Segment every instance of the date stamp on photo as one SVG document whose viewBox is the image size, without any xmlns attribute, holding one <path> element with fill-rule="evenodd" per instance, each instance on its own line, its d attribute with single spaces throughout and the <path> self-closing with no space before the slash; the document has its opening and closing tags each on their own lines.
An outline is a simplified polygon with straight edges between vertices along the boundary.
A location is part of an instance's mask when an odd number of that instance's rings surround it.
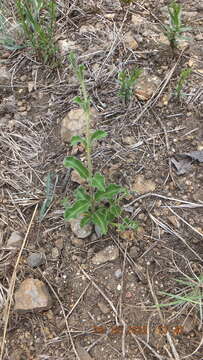
<svg viewBox="0 0 203 360">
<path fill-rule="evenodd" d="M 165 335 L 168 333 L 172 334 L 173 336 L 177 336 L 182 334 L 183 332 L 183 326 L 170 326 L 172 327 L 165 325 L 157 325 L 154 330 L 153 328 L 153 333 L 157 335 Z M 123 326 L 113 326 L 112 328 L 108 329 L 104 326 L 95 326 L 94 329 L 94 333 L 99 334 L 103 334 L 107 333 L 111 335 L 117 335 L 122 334 L 124 330 Z M 142 335 L 147 335 L 150 331 L 150 330 L 147 325 L 140 325 L 138 326 L 127 326 L 125 330 L 126 335 L 127 334 Z"/>
</svg>

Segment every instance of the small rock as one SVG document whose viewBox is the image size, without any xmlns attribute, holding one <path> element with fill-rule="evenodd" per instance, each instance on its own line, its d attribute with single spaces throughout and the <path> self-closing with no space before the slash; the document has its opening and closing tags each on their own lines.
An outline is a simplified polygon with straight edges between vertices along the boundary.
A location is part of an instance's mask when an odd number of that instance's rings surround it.
<svg viewBox="0 0 203 360">
<path fill-rule="evenodd" d="M 122 270 L 121 269 L 117 269 L 114 273 L 114 274 L 116 278 L 116 279 L 120 279 L 122 276 Z"/>
<path fill-rule="evenodd" d="M 137 258 L 138 256 L 138 248 L 136 246 L 132 246 L 130 249 L 129 254 L 132 258 Z"/>
<path fill-rule="evenodd" d="M 63 238 L 60 238 L 55 241 L 55 246 L 60 250 L 62 250 L 64 245 L 64 241 Z"/>
<path fill-rule="evenodd" d="M 75 170 L 74 169 L 71 173 L 71 179 L 72 181 L 77 183 L 81 185 L 85 183 L 86 181 L 85 179 L 81 178 L 77 171 Z"/>
<path fill-rule="evenodd" d="M 43 253 L 34 253 L 30 255 L 27 259 L 27 264 L 32 267 L 37 267 L 45 263 L 45 258 Z"/>
<path fill-rule="evenodd" d="M 85 349 L 86 348 L 83 348 L 79 343 L 77 344 L 76 345 L 77 357 L 81 360 L 94 360 Z"/>
<path fill-rule="evenodd" d="M 82 25 L 79 30 L 79 33 L 82 34 L 87 33 L 91 33 L 89 32 L 95 33 L 96 29 L 93 25 L 89 24 L 87 25 Z"/>
<path fill-rule="evenodd" d="M 95 233 L 97 234 L 95 234 L 97 237 L 97 239 L 101 237 L 102 236 L 100 227 L 97 225 L 95 225 Z"/>
<path fill-rule="evenodd" d="M 123 143 L 128 145 L 132 145 L 136 143 L 136 141 L 135 137 L 131 136 L 127 136 L 123 138 Z"/>
<path fill-rule="evenodd" d="M 132 186 L 132 190 L 137 192 L 141 194 L 143 194 L 149 192 L 153 192 L 155 190 L 156 186 L 156 185 L 153 181 L 149 180 L 146 180 L 143 175 L 139 175 L 136 177 L 136 181 L 135 181 Z"/>
<path fill-rule="evenodd" d="M 198 12 L 193 10 L 194 11 L 183 11 L 182 13 L 185 19 L 185 21 L 189 21 L 194 19 L 194 18 L 198 16 Z"/>
<path fill-rule="evenodd" d="M 76 219 L 72 219 L 68 222 L 70 222 L 71 229 L 75 235 L 79 238 L 85 238 L 92 234 L 92 226 L 90 224 L 86 225 L 85 226 L 81 228 L 80 223 L 82 216 L 80 216 L 80 217 Z"/>
<path fill-rule="evenodd" d="M 15 303 L 14 310 L 18 312 L 19 312 L 42 311 L 50 308 L 52 304 L 52 300 L 50 296 L 49 292 L 45 284 L 41 281 L 37 279 L 29 278 L 24 280 L 21 284 L 19 288 L 15 293 L 14 298 L 15 296 Z"/>
<path fill-rule="evenodd" d="M 146 19 L 140 15 L 139 14 L 135 14 L 133 15 L 132 16 L 132 21 L 133 25 L 137 26 L 135 27 L 140 27 L 140 26 L 145 24 L 146 23 Z"/>
<path fill-rule="evenodd" d="M 131 49 L 133 50 L 137 49 L 138 45 L 138 44 L 134 37 L 132 32 L 130 31 L 126 33 L 124 37 L 124 43 L 126 47 Z"/>
<path fill-rule="evenodd" d="M 52 259 L 57 259 L 59 257 L 60 253 L 57 247 L 53 247 L 55 248 L 52 248 L 52 252 L 51 253 Z"/>
<path fill-rule="evenodd" d="M 93 256 L 91 260 L 94 265 L 99 265 L 108 261 L 112 261 L 117 259 L 119 256 L 119 251 L 117 247 L 113 245 L 110 245 L 97 253 Z"/>
<path fill-rule="evenodd" d="M 77 135 L 81 135 L 84 133 L 85 129 L 85 120 L 84 113 L 82 109 L 73 109 L 68 112 L 68 113 L 63 119 L 61 125 L 61 137 L 63 142 L 70 142 L 72 137 L 73 136 Z"/>
<path fill-rule="evenodd" d="M 25 82 L 27 79 L 27 75 L 23 75 L 20 77 L 20 81 Z"/>
<path fill-rule="evenodd" d="M 104 0 L 104 5 L 108 7 L 108 11 L 112 9 L 113 10 L 121 10 L 121 5 L 120 0 L 113 0 L 115 1 L 109 0 Z"/>
<path fill-rule="evenodd" d="M 180 228 L 180 224 L 176 216 L 174 215 L 172 215 L 168 217 L 169 222 L 175 227 L 178 228 Z"/>
<path fill-rule="evenodd" d="M 76 246 L 77 247 L 83 247 L 84 246 L 84 242 L 81 238 L 77 238 L 73 237 L 71 240 L 72 245 Z"/>
<path fill-rule="evenodd" d="M 86 123 L 85 119 L 84 112 L 82 109 L 78 108 L 77 109 L 73 109 L 69 111 L 63 119 L 61 125 L 61 135 L 62 141 L 66 143 L 71 141 L 72 136 L 78 135 L 82 135 L 85 132 L 86 128 Z M 96 121 L 96 111 L 92 106 L 90 110 L 91 112 L 91 123 L 93 127 Z"/>
<path fill-rule="evenodd" d="M 4 98 L 0 106 L 0 113 L 1 115 L 6 113 L 13 114 L 15 113 L 16 109 L 16 103 L 15 98 L 12 94 L 12 96 L 7 97 L 9 98 Z"/>
<path fill-rule="evenodd" d="M 161 82 L 161 81 L 157 76 L 149 74 L 146 70 L 140 75 L 139 80 L 136 84 L 134 90 L 135 95 L 139 98 L 138 99 L 145 101 L 150 99 L 150 98 L 154 93 L 157 89 Z"/>
<path fill-rule="evenodd" d="M 78 262 L 80 264 L 84 263 L 83 262 L 83 258 L 81 256 L 77 255 L 72 255 L 72 260 Z"/>
<path fill-rule="evenodd" d="M 19 248 L 21 245 L 23 241 L 24 236 L 23 235 L 23 234 L 17 231 L 13 231 L 15 232 L 12 232 L 7 242 L 7 247 L 14 247 Z"/>
<path fill-rule="evenodd" d="M 188 316 L 184 322 L 183 327 L 183 332 L 184 334 L 188 334 L 193 330 L 194 326 L 195 325 L 194 320 L 193 318 L 189 316 L 189 318 Z"/>
<path fill-rule="evenodd" d="M 0 66 L 0 82 L 1 86 L 10 85 L 10 82 L 11 76 L 6 67 L 4 66 Z"/>
<path fill-rule="evenodd" d="M 197 41 L 202 41 L 203 39 L 203 34 L 201 33 L 200 33 L 196 35 L 195 38 Z"/>
<path fill-rule="evenodd" d="M 105 314 L 109 313 L 110 309 L 105 305 L 106 304 L 102 302 L 98 302 L 98 304 L 97 304 L 102 313 Z"/>
<path fill-rule="evenodd" d="M 133 241 L 135 237 L 135 234 L 133 230 L 126 230 L 124 231 L 119 234 L 122 239 L 125 240 L 129 241 Z"/>
<path fill-rule="evenodd" d="M 65 56 L 71 52 L 69 51 L 71 51 L 75 50 L 74 51 L 78 50 L 80 51 L 82 50 L 81 47 L 76 44 L 76 42 L 70 40 L 62 39 L 64 40 L 59 40 L 58 43 L 59 50 L 62 56 Z"/>
</svg>

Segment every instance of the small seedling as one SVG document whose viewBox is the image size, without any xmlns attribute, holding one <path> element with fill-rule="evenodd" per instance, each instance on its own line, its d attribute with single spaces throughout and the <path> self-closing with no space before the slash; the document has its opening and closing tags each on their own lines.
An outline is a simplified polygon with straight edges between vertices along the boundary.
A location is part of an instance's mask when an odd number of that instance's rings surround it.
<svg viewBox="0 0 203 360">
<path fill-rule="evenodd" d="M 19 21 L 21 25 L 25 35 L 28 41 L 27 45 L 32 47 L 35 51 L 38 58 L 44 62 L 45 64 L 49 63 L 53 63 L 56 56 L 58 50 L 54 42 L 54 34 L 55 30 L 57 13 L 56 12 L 56 2 L 53 0 L 48 1 L 44 0 L 17 0 L 16 3 Z"/>
<path fill-rule="evenodd" d="M 85 146 L 86 153 L 87 167 L 77 158 L 71 156 L 64 158 L 64 166 L 76 170 L 80 176 L 82 178 L 86 180 L 86 186 L 79 186 L 74 192 L 74 196 L 75 200 L 73 204 L 65 204 L 64 220 L 70 220 L 75 218 L 83 217 L 80 223 L 81 227 L 87 224 L 93 224 L 99 227 L 101 234 L 106 234 L 110 225 L 117 226 L 118 229 L 120 225 L 114 221 L 121 216 L 122 210 L 119 204 L 120 200 L 128 192 L 125 188 L 116 184 L 106 184 L 105 177 L 99 172 L 94 173 L 91 153 L 93 144 L 97 140 L 99 140 L 107 136 L 106 132 L 102 130 L 91 131 L 91 100 L 88 94 L 85 83 L 84 74 L 85 68 L 83 64 L 78 65 L 74 52 L 69 55 L 69 60 L 73 68 L 80 85 L 81 95 L 74 98 L 74 102 L 78 104 L 83 109 L 86 122 L 86 126 L 85 137 L 75 136 L 71 139 L 71 146 L 81 142 Z M 129 228 L 133 228 L 137 227 L 137 223 L 125 220 L 123 224 Z"/>
<path fill-rule="evenodd" d="M 176 96 L 179 97 L 184 96 L 184 93 L 182 91 L 184 85 L 186 81 L 190 75 L 192 71 L 192 69 L 188 68 L 184 69 L 183 69 L 180 74 L 175 91 Z"/>
<path fill-rule="evenodd" d="M 127 103 L 130 99 L 132 97 L 133 89 L 137 81 L 143 70 L 140 68 L 136 68 L 130 72 L 124 71 L 119 72 L 118 77 L 119 82 L 120 86 L 119 94 L 123 99 L 125 104 L 127 104 Z"/>
<path fill-rule="evenodd" d="M 47 213 L 52 203 L 54 196 L 55 189 L 57 181 L 57 177 L 55 180 L 55 185 L 54 182 L 54 174 L 53 174 L 49 172 L 46 180 L 45 189 L 45 198 L 41 207 L 39 214 L 39 220 L 40 222 L 43 220 Z"/>
<path fill-rule="evenodd" d="M 172 51 L 176 49 L 178 44 L 178 40 L 185 39 L 182 37 L 182 33 L 187 31 L 190 30 L 190 27 L 184 27 L 182 23 L 182 5 L 177 3 L 174 1 L 168 6 L 169 18 L 169 26 L 164 26 L 165 30 L 164 35 L 168 38 Z"/>
<path fill-rule="evenodd" d="M 15 32 L 15 34 L 19 35 L 18 32 L 18 26 L 16 23 L 16 28 L 14 28 L 6 17 L 0 11 L 0 45 L 9 50 L 16 50 L 22 48 L 22 46 L 18 44 L 16 40 L 17 36 L 15 38 L 13 34 L 14 30 Z M 12 32 L 11 30 L 12 28 Z"/>
<path fill-rule="evenodd" d="M 176 282 L 183 286 L 183 287 L 177 294 L 173 294 L 161 291 L 160 294 L 165 295 L 172 299 L 172 301 L 167 303 L 162 303 L 157 306 L 161 307 L 178 306 L 191 305 L 195 307 L 197 306 L 199 310 L 200 319 L 201 321 L 201 325 L 199 326 L 202 326 L 203 320 L 203 310 L 202 306 L 203 300 L 203 276 L 202 274 L 199 276 L 190 277 L 185 275 L 185 279 L 175 279 Z"/>
</svg>

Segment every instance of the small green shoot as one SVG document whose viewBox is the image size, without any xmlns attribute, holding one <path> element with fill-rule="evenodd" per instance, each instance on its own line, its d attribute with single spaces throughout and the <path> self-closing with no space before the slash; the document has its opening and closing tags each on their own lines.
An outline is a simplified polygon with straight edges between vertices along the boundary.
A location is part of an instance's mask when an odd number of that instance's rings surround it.
<svg viewBox="0 0 203 360">
<path fill-rule="evenodd" d="M 177 85 L 175 89 L 175 95 L 180 98 L 180 97 L 185 95 L 184 94 L 182 91 L 184 85 L 186 81 L 189 77 L 192 71 L 192 69 L 188 68 L 186 68 L 182 70 L 181 71 L 177 84 Z"/>
<path fill-rule="evenodd" d="M 49 208 L 53 200 L 54 195 L 55 185 L 53 181 L 53 176 L 49 171 L 46 181 L 45 196 L 45 200 L 44 200 L 40 210 L 39 217 L 39 221 L 41 222 L 46 215 Z M 55 184 L 57 180 L 58 179 L 56 179 Z"/>
<path fill-rule="evenodd" d="M 27 45 L 31 47 L 35 50 L 36 56 L 46 64 L 53 64 L 55 60 L 58 49 L 55 45 L 54 39 L 56 22 L 57 15 L 56 8 L 56 2 L 53 0 L 48 1 L 44 0 L 17 0 L 16 3 L 17 10 L 19 21 L 22 27 L 25 36 L 28 42 Z"/>
<path fill-rule="evenodd" d="M 71 205 L 67 204 L 65 207 L 64 216 L 65 220 L 69 220 L 83 216 L 80 223 L 81 227 L 87 224 L 92 224 L 99 227 L 101 234 L 106 234 L 110 225 L 117 226 L 117 222 L 115 225 L 115 219 L 117 219 L 121 216 L 122 210 L 119 204 L 122 197 L 126 193 L 126 189 L 119 185 L 113 183 L 111 184 L 107 184 L 104 176 L 98 172 L 94 173 L 91 153 L 93 144 L 94 142 L 107 136 L 106 132 L 102 130 L 97 130 L 92 133 L 91 128 L 91 101 L 86 88 L 84 76 L 85 69 L 84 65 L 78 65 L 76 57 L 73 52 L 69 56 L 70 63 L 80 84 L 81 95 L 74 98 L 74 102 L 78 104 L 83 109 L 86 122 L 86 126 L 85 137 L 78 136 L 74 136 L 71 141 L 71 146 L 77 143 L 81 143 L 84 145 L 86 153 L 87 167 L 77 158 L 69 156 L 64 159 L 64 166 L 67 168 L 71 168 L 77 171 L 81 178 L 86 179 L 86 186 L 79 186 L 74 192 L 74 201 Z M 125 218 L 123 226 L 131 226 L 137 227 L 138 224 Z"/>
<path fill-rule="evenodd" d="M 20 34 L 17 23 L 16 25 L 15 23 L 15 28 L 3 14 L 4 13 L 0 12 L 0 45 L 4 47 L 5 49 L 10 50 L 16 50 L 22 48 L 22 46 L 18 44 L 16 38 L 18 37 L 13 34 L 15 31 L 15 34 L 20 36 Z M 19 31 L 19 35 L 18 33 Z"/>
<path fill-rule="evenodd" d="M 173 294 L 161 291 L 160 294 L 165 295 L 172 299 L 172 301 L 167 303 L 163 303 L 156 305 L 159 307 L 180 306 L 187 305 L 198 306 L 201 322 L 202 325 L 203 321 L 203 307 L 202 309 L 203 301 L 203 275 L 201 274 L 200 276 L 196 276 L 192 278 L 188 276 L 185 276 L 185 279 L 174 279 L 177 283 L 181 284 L 183 287 L 177 294 Z"/>
<path fill-rule="evenodd" d="M 119 82 L 120 86 L 119 95 L 123 98 L 125 105 L 129 101 L 132 96 L 133 92 L 133 89 L 137 81 L 143 70 L 144 69 L 139 68 L 135 68 L 131 72 L 125 71 L 123 71 L 119 72 L 118 77 Z"/>
<path fill-rule="evenodd" d="M 173 52 L 177 48 L 178 42 L 178 40 L 183 40 L 182 33 L 187 31 L 191 29 L 190 27 L 184 27 L 182 23 L 182 5 L 177 3 L 175 2 L 177 1 L 173 1 L 168 7 L 169 17 L 169 26 L 164 26 L 165 30 L 165 35 L 168 39 L 170 44 L 170 46 Z"/>
</svg>

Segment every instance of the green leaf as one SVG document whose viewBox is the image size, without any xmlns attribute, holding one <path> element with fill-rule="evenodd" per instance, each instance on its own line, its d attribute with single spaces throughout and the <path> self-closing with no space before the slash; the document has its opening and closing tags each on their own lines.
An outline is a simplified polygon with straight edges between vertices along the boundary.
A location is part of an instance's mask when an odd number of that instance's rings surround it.
<svg viewBox="0 0 203 360">
<path fill-rule="evenodd" d="M 86 214 L 88 215 L 85 215 L 82 219 L 80 223 L 80 226 L 83 227 L 88 224 L 91 223 L 92 219 L 91 214 Z"/>
<path fill-rule="evenodd" d="M 74 193 L 76 200 L 85 200 L 89 202 L 91 198 L 86 192 L 86 190 L 82 187 L 78 187 L 74 192 Z"/>
<path fill-rule="evenodd" d="M 105 199 L 111 199 L 115 196 L 122 192 L 125 192 L 125 188 L 122 187 L 116 184 L 109 184 L 104 192 L 100 191 L 100 190 L 96 192 L 95 196 L 95 200 L 98 201 Z"/>
<path fill-rule="evenodd" d="M 116 205 L 111 205 L 113 206 L 110 206 L 109 210 L 113 215 L 114 213 L 115 217 L 119 217 L 121 214 L 122 210 L 120 206 Z"/>
<path fill-rule="evenodd" d="M 96 173 L 92 179 L 92 186 L 96 187 L 99 190 L 103 192 L 105 191 L 105 180 L 104 176 L 99 173 Z"/>
<path fill-rule="evenodd" d="M 89 178 L 89 173 L 88 169 L 84 166 L 82 162 L 74 157 L 66 157 L 63 162 L 64 166 L 68 168 L 72 168 L 76 170 L 82 178 L 87 179 Z"/>
<path fill-rule="evenodd" d="M 75 53 L 71 51 L 68 57 L 69 59 L 69 61 L 74 69 L 76 69 L 77 65 L 76 53 L 75 55 Z"/>
<path fill-rule="evenodd" d="M 77 200 L 72 206 L 65 209 L 64 216 L 65 220 L 68 220 L 76 218 L 80 215 L 86 212 L 87 212 L 90 207 L 91 203 L 86 200 Z"/>
<path fill-rule="evenodd" d="M 71 140 L 71 141 L 70 145 L 74 145 L 80 143 L 82 143 L 85 147 L 86 145 L 87 144 L 85 139 L 80 136 L 73 136 Z"/>
<path fill-rule="evenodd" d="M 39 219 L 41 222 L 42 220 L 46 214 L 46 212 L 51 204 L 52 200 L 53 200 L 54 192 L 54 185 L 52 181 L 52 175 L 49 171 L 49 173 L 47 177 L 46 183 L 46 187 L 45 191 L 46 197 L 44 201 L 40 210 Z"/>
<path fill-rule="evenodd" d="M 77 96 L 73 98 L 73 102 L 78 104 L 78 105 L 82 107 L 83 105 L 83 101 L 81 97 L 79 96 Z"/>
<path fill-rule="evenodd" d="M 107 233 L 108 229 L 108 223 L 106 213 L 106 209 L 104 208 L 100 208 L 96 210 L 96 213 L 95 211 L 93 215 L 92 213 L 92 221 L 95 225 L 99 226 L 100 230 L 102 235 Z"/>
<path fill-rule="evenodd" d="M 107 136 L 108 134 L 107 132 L 100 130 L 98 130 L 94 132 L 91 136 L 90 140 L 92 143 L 92 141 L 101 139 Z"/>
<path fill-rule="evenodd" d="M 120 206 L 115 205 L 111 205 L 107 210 L 107 218 L 108 222 L 110 222 L 114 220 L 114 219 L 119 217 L 122 211 L 120 207 Z"/>
<path fill-rule="evenodd" d="M 179 30 L 179 32 L 186 32 L 192 30 L 192 27 L 181 27 Z"/>
</svg>

